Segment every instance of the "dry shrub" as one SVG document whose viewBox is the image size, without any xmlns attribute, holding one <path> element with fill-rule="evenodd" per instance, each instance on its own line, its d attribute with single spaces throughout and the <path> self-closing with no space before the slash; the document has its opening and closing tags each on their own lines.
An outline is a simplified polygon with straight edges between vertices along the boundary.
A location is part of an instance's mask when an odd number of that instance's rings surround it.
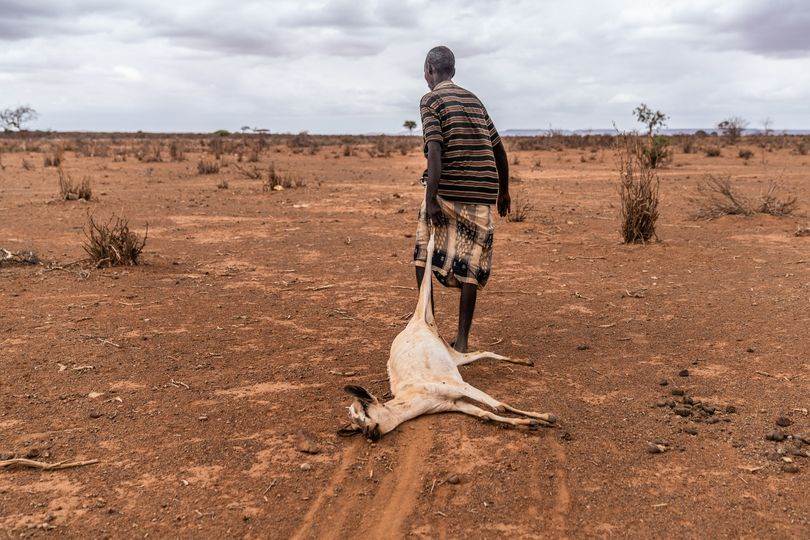
<svg viewBox="0 0 810 540">
<path fill-rule="evenodd" d="M 258 167 L 252 166 L 249 170 L 239 165 L 234 165 L 237 171 L 241 174 L 246 178 L 252 180 L 256 180 L 261 179 L 262 173 Z"/>
<path fill-rule="evenodd" d="M 35 165 L 27 159 L 23 159 L 22 164 L 23 169 L 27 171 L 30 171 L 35 170 Z"/>
<path fill-rule="evenodd" d="M 645 146 L 636 134 L 619 134 L 616 141 L 617 147 L 617 161 L 620 182 L 619 191 L 621 203 L 621 235 L 625 243 L 645 243 L 657 237 L 655 226 L 658 218 L 659 190 L 659 180 L 644 154 Z"/>
<path fill-rule="evenodd" d="M 90 201 L 92 194 L 90 183 L 90 178 L 85 176 L 80 183 L 75 183 L 69 174 L 60 167 L 58 170 L 58 177 L 59 195 L 60 199 L 67 201 L 85 199 L 83 200 Z"/>
<path fill-rule="evenodd" d="M 43 159 L 44 167 L 60 167 L 64 160 L 64 151 L 61 146 L 52 150 L 50 154 L 45 156 Z"/>
<path fill-rule="evenodd" d="M 807 145 L 804 141 L 802 141 L 797 144 L 797 153 L 800 155 L 806 155 L 808 154 L 808 150 Z"/>
<path fill-rule="evenodd" d="M 218 162 L 205 159 L 201 159 L 197 165 L 197 170 L 199 175 L 215 174 L 220 171 L 220 166 Z"/>
<path fill-rule="evenodd" d="M 32 251 L 13 252 L 6 249 L 0 248 L 0 267 L 6 266 L 29 265 L 37 265 L 41 262 L 38 256 Z"/>
<path fill-rule="evenodd" d="M 251 163 L 258 163 L 260 160 L 260 153 L 259 144 L 250 149 L 248 156 L 247 161 Z"/>
<path fill-rule="evenodd" d="M 229 187 L 229 183 L 227 179 L 223 178 L 216 184 L 217 189 L 228 189 Z"/>
<path fill-rule="evenodd" d="M 529 216 L 534 210 L 533 204 L 529 201 L 527 196 L 523 193 L 517 193 L 511 202 L 511 212 L 507 216 L 507 221 L 512 222 L 523 222 L 527 220 Z"/>
<path fill-rule="evenodd" d="M 181 141 L 173 140 L 170 145 L 169 149 L 170 157 L 171 161 L 176 162 L 180 162 L 185 161 L 185 150 L 184 145 Z"/>
<path fill-rule="evenodd" d="M 706 156 L 709 157 L 717 157 L 721 156 L 721 151 L 720 147 L 716 146 L 711 146 L 706 149 Z"/>
<path fill-rule="evenodd" d="M 752 158 L 754 154 L 751 150 L 747 149 L 740 149 L 738 155 L 741 159 L 747 160 Z"/>
<path fill-rule="evenodd" d="M 344 145 L 343 150 L 343 156 L 345 157 L 349 157 L 353 156 L 354 151 L 352 146 L 347 144 L 348 145 Z"/>
<path fill-rule="evenodd" d="M 137 265 L 148 236 L 148 223 L 143 238 L 130 230 L 126 219 L 113 216 L 105 223 L 99 223 L 90 215 L 87 226 L 84 230 L 86 238 L 83 248 L 88 254 L 96 267 L 129 266 Z"/>
<path fill-rule="evenodd" d="M 725 215 L 738 215 L 749 216 L 759 213 L 777 216 L 785 216 L 791 214 L 797 206 L 797 198 L 789 193 L 782 195 L 778 183 L 770 182 L 766 191 L 760 195 L 759 199 L 754 200 L 734 189 L 729 176 L 720 177 L 712 175 L 707 175 L 702 182 L 698 184 L 698 196 L 691 200 L 698 206 L 693 215 L 694 219 L 712 220 Z"/>
<path fill-rule="evenodd" d="M 271 164 L 268 173 L 268 177 L 263 186 L 263 191 L 279 191 L 285 189 L 297 188 L 306 186 L 306 181 L 298 176 L 287 173 L 281 173 L 277 172 L 273 164 Z"/>
</svg>

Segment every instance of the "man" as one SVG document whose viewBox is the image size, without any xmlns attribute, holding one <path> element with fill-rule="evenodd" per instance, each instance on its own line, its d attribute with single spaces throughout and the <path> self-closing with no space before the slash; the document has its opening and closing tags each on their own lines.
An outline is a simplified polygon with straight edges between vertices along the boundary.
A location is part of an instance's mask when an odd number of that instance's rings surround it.
<svg viewBox="0 0 810 540">
<path fill-rule="evenodd" d="M 430 265 L 439 282 L 445 286 L 461 288 L 457 336 L 450 344 L 458 351 L 466 353 L 476 302 L 477 290 L 484 287 L 490 275 L 494 229 L 492 205 L 496 204 L 499 215 L 504 216 L 510 211 L 508 159 L 501 140 L 484 106 L 474 94 L 454 84 L 455 64 L 454 54 L 447 47 L 439 46 L 430 50 L 424 63 L 424 77 L 431 91 L 422 98 L 420 104 L 427 167 L 422 180 L 426 187 L 426 194 L 420 210 L 414 255 L 417 281 L 421 286 L 427 264 L 427 246 L 432 226 L 435 233 L 435 251 Z"/>
</svg>

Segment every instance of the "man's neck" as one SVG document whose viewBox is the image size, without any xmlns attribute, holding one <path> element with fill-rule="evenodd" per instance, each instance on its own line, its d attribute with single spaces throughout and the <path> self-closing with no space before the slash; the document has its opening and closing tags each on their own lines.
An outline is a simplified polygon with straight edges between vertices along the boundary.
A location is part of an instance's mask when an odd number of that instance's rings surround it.
<svg viewBox="0 0 810 540">
<path fill-rule="evenodd" d="M 440 85 L 453 84 L 453 82 L 451 78 L 448 78 L 437 81 L 433 88 L 434 89 L 438 88 Z"/>
</svg>

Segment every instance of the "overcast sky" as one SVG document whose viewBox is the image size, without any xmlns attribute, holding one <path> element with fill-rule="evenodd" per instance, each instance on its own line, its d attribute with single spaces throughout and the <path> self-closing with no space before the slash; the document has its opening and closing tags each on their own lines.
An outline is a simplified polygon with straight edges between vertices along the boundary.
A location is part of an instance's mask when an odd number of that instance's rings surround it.
<svg viewBox="0 0 810 540">
<path fill-rule="evenodd" d="M 609 128 L 614 121 L 622 128 L 633 127 L 631 111 L 641 100 L 671 115 L 670 127 L 710 127 L 728 115 L 741 115 L 757 128 L 764 117 L 771 117 L 777 129 L 810 128 L 810 0 L 549 1 L 493 0 L 268 0 L 257 2 L 234 0 L 0 0 L 0 108 L 28 103 L 41 112 L 35 128 L 65 130 L 209 131 L 251 125 L 277 132 L 352 133 L 400 131 L 404 119 L 418 120 L 418 102 L 426 87 L 421 72 L 427 49 L 441 43 L 453 49 L 457 58 L 456 82 L 479 95 L 500 130 L 519 128 Z"/>
</svg>

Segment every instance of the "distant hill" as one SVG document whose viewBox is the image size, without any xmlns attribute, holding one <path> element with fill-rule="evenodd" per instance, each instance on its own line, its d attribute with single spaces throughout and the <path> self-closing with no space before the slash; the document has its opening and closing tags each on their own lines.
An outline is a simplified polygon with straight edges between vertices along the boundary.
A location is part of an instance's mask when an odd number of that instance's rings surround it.
<svg viewBox="0 0 810 540">
<path fill-rule="evenodd" d="M 616 129 L 581 129 L 573 130 L 555 129 L 554 132 L 564 135 L 612 135 L 616 134 Z M 500 134 L 503 136 L 546 136 L 550 134 L 551 130 L 547 129 L 507 129 Z M 658 132 L 663 135 L 690 135 L 702 130 L 708 133 L 717 132 L 716 128 L 674 128 L 672 129 L 663 129 Z M 803 135 L 810 135 L 810 130 L 772 130 L 772 134 Z M 764 130 L 758 129 L 745 129 L 742 135 L 756 135 L 764 133 Z"/>
</svg>

